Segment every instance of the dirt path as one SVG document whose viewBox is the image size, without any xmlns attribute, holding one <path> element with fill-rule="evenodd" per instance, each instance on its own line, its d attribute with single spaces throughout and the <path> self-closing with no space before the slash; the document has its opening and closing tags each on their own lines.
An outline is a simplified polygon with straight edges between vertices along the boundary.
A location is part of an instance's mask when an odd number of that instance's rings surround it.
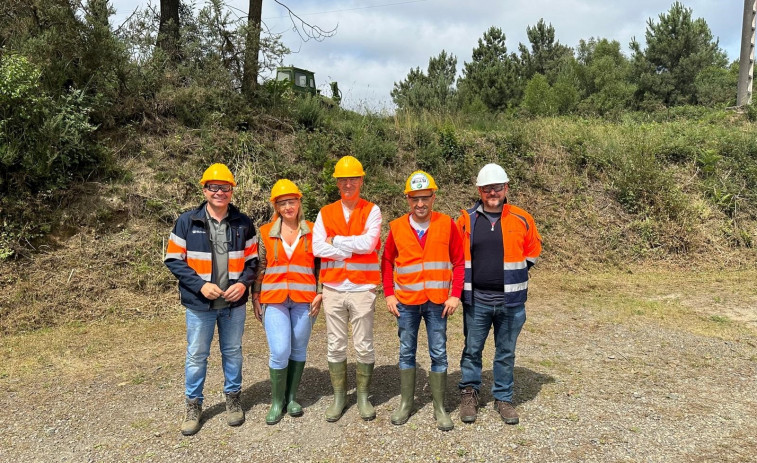
<svg viewBox="0 0 757 463">
<path fill-rule="evenodd" d="M 372 399 L 379 417 L 371 423 L 359 419 L 354 401 L 354 358 L 350 357 L 348 410 L 339 422 L 330 425 L 322 419 L 331 394 L 325 359 L 325 325 L 321 318 L 316 324 L 300 395 L 306 414 L 300 418 L 285 417 L 276 427 L 264 424 L 271 390 L 267 378 L 267 349 L 262 328 L 252 316 L 246 322 L 243 402 L 248 421 L 238 429 L 225 426 L 220 359 L 214 346 L 206 389 L 205 423 L 197 435 L 186 439 L 179 434 L 183 381 L 183 318 L 180 308 L 165 318 L 94 323 L 7 337 L 1 340 L 0 393 L 0 461 L 363 461 L 750 461 L 757 452 L 757 322 L 757 294 L 748 281 L 757 281 L 755 272 L 732 272 L 707 280 L 705 272 L 665 272 L 650 274 L 563 275 L 555 273 L 536 273 L 528 308 L 528 320 L 519 342 L 515 397 L 522 424 L 506 427 L 491 406 L 491 344 L 485 353 L 483 406 L 474 425 L 459 422 L 457 384 L 462 343 L 460 312 L 453 317 L 448 328 L 450 369 L 447 406 L 457 427 L 446 434 L 435 429 L 426 379 L 429 365 L 424 336 L 420 341 L 416 412 L 405 426 L 393 426 L 388 418 L 399 401 L 396 326 L 382 307 L 377 314 L 376 344 L 377 362 Z"/>
</svg>

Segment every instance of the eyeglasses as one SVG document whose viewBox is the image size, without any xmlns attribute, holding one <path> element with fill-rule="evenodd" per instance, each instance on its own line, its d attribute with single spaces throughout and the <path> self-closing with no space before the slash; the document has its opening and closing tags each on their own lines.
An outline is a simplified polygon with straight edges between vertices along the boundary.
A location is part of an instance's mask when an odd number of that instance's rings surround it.
<svg viewBox="0 0 757 463">
<path fill-rule="evenodd" d="M 290 199 L 288 200 L 276 201 L 276 203 L 275 203 L 277 207 L 287 207 L 296 205 L 299 201 L 299 199 Z"/>
<path fill-rule="evenodd" d="M 337 183 L 343 184 L 352 183 L 350 184 L 355 184 L 359 182 L 362 178 L 363 177 L 341 177 L 337 179 Z"/>
<path fill-rule="evenodd" d="M 230 193 L 233 189 L 232 185 L 226 184 L 221 185 L 219 184 L 207 184 L 203 187 L 213 193 L 220 191 L 226 193 Z"/>
<path fill-rule="evenodd" d="M 492 191 L 496 192 L 500 192 L 501 191 L 505 188 L 506 184 L 496 184 L 494 185 L 488 185 L 480 187 L 483 192 L 488 194 Z"/>
<path fill-rule="evenodd" d="M 431 201 L 434 196 L 433 195 L 430 195 L 426 196 L 407 196 L 407 199 L 412 203 L 417 204 L 421 202 L 425 202 L 427 203 L 431 202 Z"/>
</svg>

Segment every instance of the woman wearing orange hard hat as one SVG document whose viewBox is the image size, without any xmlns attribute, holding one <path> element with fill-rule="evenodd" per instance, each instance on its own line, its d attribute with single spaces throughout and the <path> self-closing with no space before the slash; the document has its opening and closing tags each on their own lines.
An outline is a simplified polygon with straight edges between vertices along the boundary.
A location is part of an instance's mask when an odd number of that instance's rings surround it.
<svg viewBox="0 0 757 463">
<path fill-rule="evenodd" d="M 313 324 L 320 308 L 321 296 L 317 290 L 317 281 L 320 259 L 314 258 L 312 250 L 312 235 L 313 223 L 304 220 L 301 202 L 302 193 L 292 181 L 281 178 L 272 188 L 270 200 L 274 208 L 274 213 L 270 222 L 260 227 L 258 251 L 259 259 L 259 271 L 252 290 L 252 297 L 256 318 L 263 323 L 269 348 L 269 370 L 272 388 L 272 405 L 266 417 L 266 424 L 277 424 L 286 412 L 295 417 L 303 414 L 302 406 L 296 401 L 296 395 L 306 361 L 307 348 Z"/>
</svg>

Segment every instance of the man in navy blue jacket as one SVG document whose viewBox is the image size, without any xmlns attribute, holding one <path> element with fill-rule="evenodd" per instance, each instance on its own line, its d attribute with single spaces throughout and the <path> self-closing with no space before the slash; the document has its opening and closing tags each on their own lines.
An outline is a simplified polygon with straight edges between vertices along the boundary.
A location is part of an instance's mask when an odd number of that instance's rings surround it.
<svg viewBox="0 0 757 463">
<path fill-rule="evenodd" d="M 211 342 L 217 325 L 224 376 L 224 392 L 226 396 L 227 422 L 231 427 L 244 423 L 244 412 L 241 407 L 242 357 L 241 345 L 245 322 L 248 289 L 255 279 L 258 262 L 257 239 L 252 221 L 230 203 L 236 182 L 228 167 L 222 164 L 213 164 L 204 172 L 201 182 L 206 201 L 195 209 L 183 213 L 177 220 L 169 239 L 164 263 L 178 279 L 182 306 L 186 307 L 187 349 L 185 367 L 185 394 L 186 414 L 181 429 L 182 435 L 192 435 L 199 431 L 203 398 L 203 390 Z"/>
</svg>

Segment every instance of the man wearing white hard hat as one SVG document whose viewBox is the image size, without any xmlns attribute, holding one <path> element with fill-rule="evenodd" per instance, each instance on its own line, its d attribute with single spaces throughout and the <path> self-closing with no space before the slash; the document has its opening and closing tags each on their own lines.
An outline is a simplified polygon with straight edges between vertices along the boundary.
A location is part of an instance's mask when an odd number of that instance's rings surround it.
<svg viewBox="0 0 757 463">
<path fill-rule="evenodd" d="M 541 253 L 541 239 L 531 215 L 524 210 L 508 203 L 507 198 L 509 178 L 503 168 L 496 164 L 488 164 L 479 171 L 476 184 L 480 198 L 469 210 L 464 210 L 456 222 L 462 237 L 465 256 L 465 278 L 463 300 L 465 345 L 461 359 L 461 379 L 459 385 L 461 392 L 460 415 L 462 422 L 471 423 L 477 418 L 478 397 L 481 384 L 482 354 L 489 332 L 493 327 L 495 348 L 492 393 L 495 408 L 506 424 L 518 424 L 519 418 L 513 404 L 513 373 L 517 338 L 526 319 L 525 303 L 527 298 L 529 270 Z"/>
<path fill-rule="evenodd" d="M 434 415 L 438 429 L 445 431 L 453 430 L 454 425 L 444 407 L 447 379 L 447 360 L 446 339 L 447 318 L 457 310 L 463 285 L 464 273 L 464 257 L 460 235 L 450 216 L 432 210 L 437 186 L 430 174 L 417 170 L 408 177 L 405 188 L 405 195 L 410 212 L 391 222 L 382 257 L 383 285 L 387 308 L 397 319 L 400 344 L 399 359 L 401 400 L 399 406 L 391 416 L 391 422 L 397 426 L 407 422 L 413 410 L 416 376 L 416 356 L 418 335 L 421 319 L 425 320 L 431 366 L 428 376 L 433 402 Z"/>
</svg>

